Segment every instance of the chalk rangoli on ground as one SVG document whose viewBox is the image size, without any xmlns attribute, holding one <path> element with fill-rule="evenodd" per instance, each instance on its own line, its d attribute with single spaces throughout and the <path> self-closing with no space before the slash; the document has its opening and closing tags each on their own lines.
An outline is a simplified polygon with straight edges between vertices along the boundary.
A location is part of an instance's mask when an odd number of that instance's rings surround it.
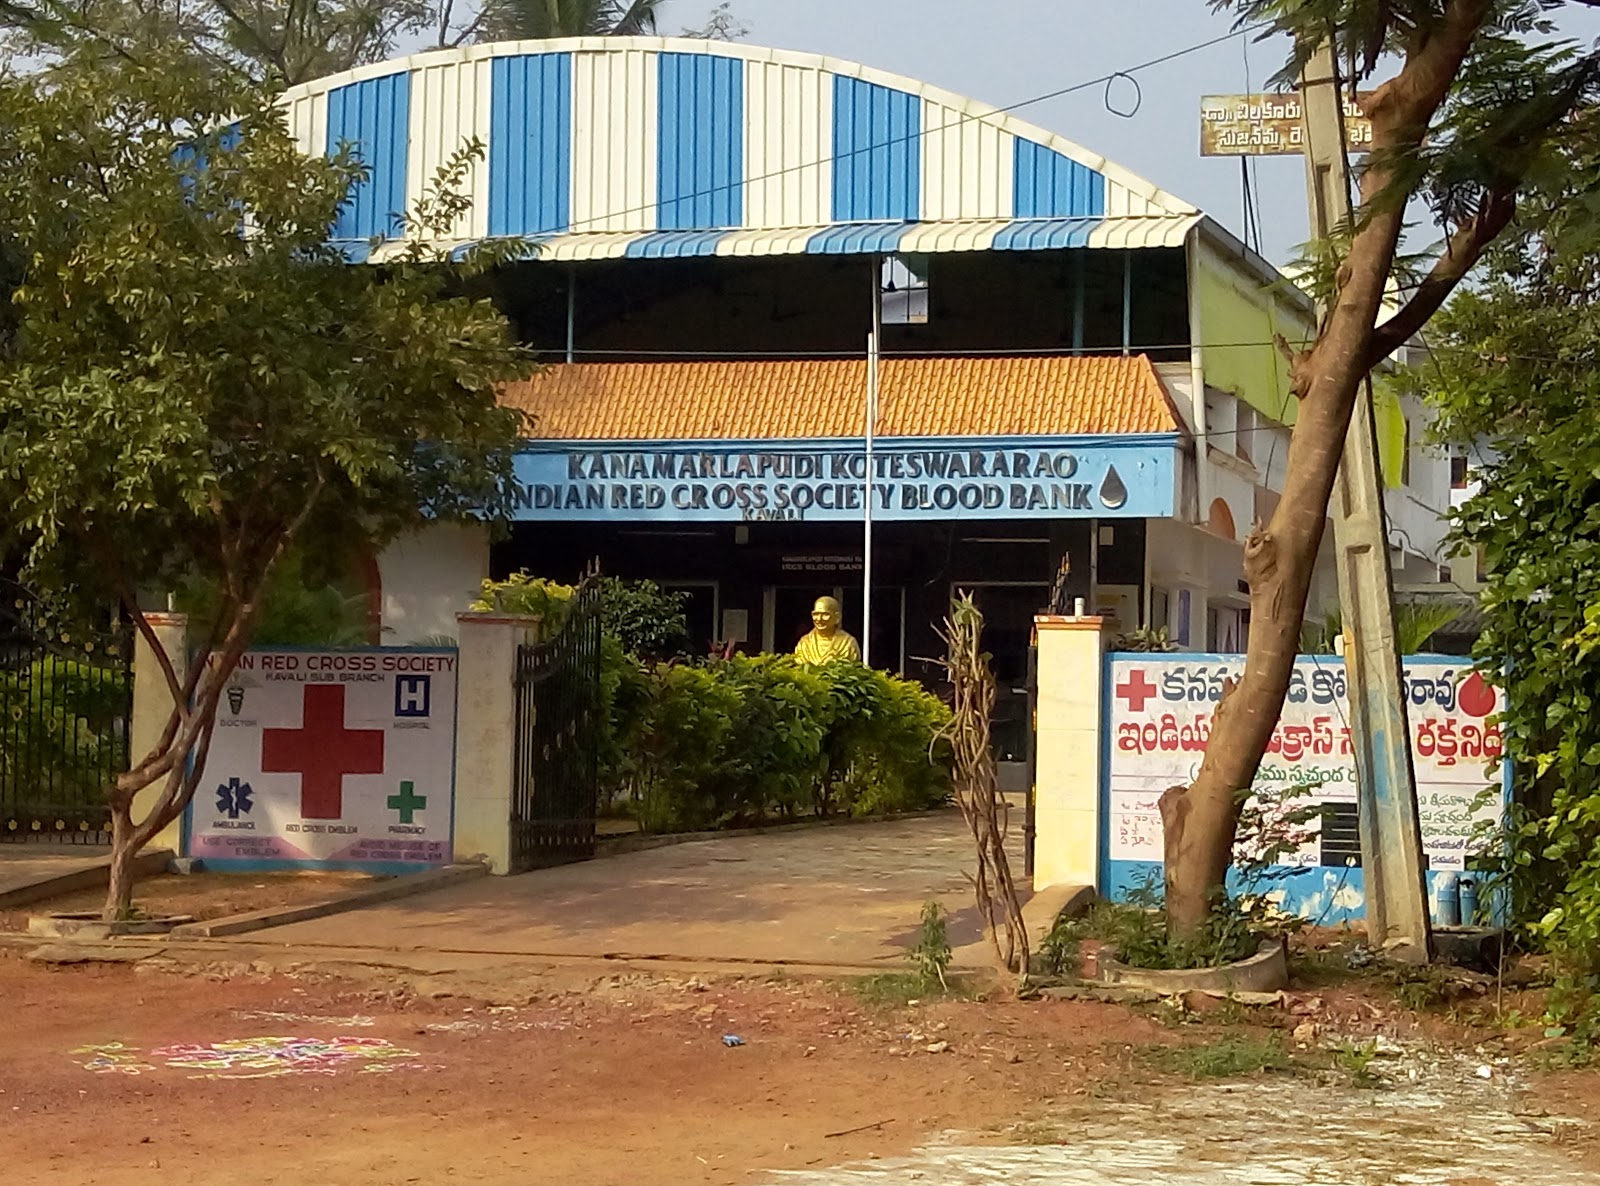
<svg viewBox="0 0 1600 1186">
<path fill-rule="evenodd" d="M 232 1013 L 236 1019 L 280 1023 L 305 1023 L 335 1026 L 341 1029 L 374 1027 L 376 1018 L 365 1015 L 337 1016 L 258 1010 L 237 1010 Z"/>
<path fill-rule="evenodd" d="M 428 1068 L 420 1054 L 380 1038 L 345 1036 L 329 1038 L 311 1037 L 260 1036 L 207 1043 L 170 1044 L 143 1053 L 120 1042 L 79 1047 L 71 1053 L 84 1058 L 80 1065 L 91 1072 L 133 1074 L 166 1069 L 189 1071 L 191 1078 L 223 1079 L 272 1077 L 300 1074 L 379 1073 Z"/>
</svg>

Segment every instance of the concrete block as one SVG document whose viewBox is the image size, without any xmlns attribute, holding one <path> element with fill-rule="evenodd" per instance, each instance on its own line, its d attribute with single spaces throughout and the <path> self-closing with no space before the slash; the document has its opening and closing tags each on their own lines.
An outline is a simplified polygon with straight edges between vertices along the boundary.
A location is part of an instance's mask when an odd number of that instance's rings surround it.
<svg viewBox="0 0 1600 1186">
<path fill-rule="evenodd" d="M 1257 953 L 1247 959 L 1219 967 L 1187 970 L 1165 970 L 1134 968 L 1102 954 L 1097 960 L 1100 977 L 1106 983 L 1149 989 L 1168 995 L 1193 991 L 1230 993 L 1272 993 L 1287 987 L 1289 982 L 1286 944 L 1281 941 L 1264 941 Z"/>
</svg>

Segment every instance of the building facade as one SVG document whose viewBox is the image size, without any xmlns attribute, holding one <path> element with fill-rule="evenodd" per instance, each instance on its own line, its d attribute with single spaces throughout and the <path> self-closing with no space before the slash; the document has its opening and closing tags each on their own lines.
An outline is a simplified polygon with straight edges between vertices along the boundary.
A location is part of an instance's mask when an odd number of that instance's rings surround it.
<svg viewBox="0 0 1600 1186">
<path fill-rule="evenodd" d="M 1031 624 L 1063 572 L 1067 599 L 1113 619 L 1120 630 L 1163 626 L 1183 650 L 1241 651 L 1249 625 L 1241 543 L 1279 497 L 1295 409 L 1276 339 L 1305 340 L 1312 328 L 1310 301 L 1206 214 L 1099 155 L 1013 115 L 908 79 L 813 55 L 702 41 L 609 38 L 491 45 L 413 56 L 292 89 L 285 98 L 291 126 L 308 153 L 353 144 L 369 170 L 335 230 L 353 260 L 381 261 L 405 245 L 399 220 L 452 155 L 474 141 L 484 146 L 465 183 L 473 203 L 443 247 L 516 239 L 525 257 L 492 277 L 495 296 L 546 369 L 504 396 L 529 416 L 516 527 L 502 540 L 472 528 L 442 527 L 397 543 L 378 560 L 386 639 L 398 643 L 447 632 L 483 577 L 520 569 L 569 579 L 588 563 L 686 591 L 697 641 L 754 650 L 792 649 L 817 594 L 838 595 L 873 664 L 931 679 L 937 624 L 953 591 L 972 591 L 986 612 L 1001 688 L 1020 686 Z M 1380 394 L 1378 413 L 1398 581 L 1437 583 L 1449 463 L 1421 448 L 1422 413 Z M 1021 716 L 1003 704 L 1002 749 L 1020 747 Z M 1324 564 L 1312 608 L 1336 601 L 1331 564 Z"/>
</svg>

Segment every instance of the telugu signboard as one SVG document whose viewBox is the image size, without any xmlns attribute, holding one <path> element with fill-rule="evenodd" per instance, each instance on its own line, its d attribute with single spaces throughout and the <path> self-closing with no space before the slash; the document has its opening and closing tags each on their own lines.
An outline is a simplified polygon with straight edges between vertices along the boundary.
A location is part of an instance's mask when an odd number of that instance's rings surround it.
<svg viewBox="0 0 1600 1186">
<path fill-rule="evenodd" d="M 802 446 L 775 442 L 743 447 L 531 445 L 516 457 L 516 475 L 520 486 L 516 518 L 537 521 L 860 521 L 869 498 L 875 518 L 886 520 L 942 520 L 966 518 L 1147 518 L 1172 516 L 1176 498 L 1176 437 L 1039 440 L 1018 444 L 973 439 L 956 446 L 901 439 L 875 444 L 870 484 L 864 445 Z"/>
<path fill-rule="evenodd" d="M 1255 156 L 1303 154 L 1305 141 L 1303 104 L 1298 92 L 1202 96 L 1201 102 L 1201 156 Z M 1373 126 L 1357 104 L 1347 96 L 1343 102 L 1347 150 L 1355 155 L 1370 152 Z"/>
<path fill-rule="evenodd" d="M 1193 782 L 1201 761 L 1225 680 L 1242 676 L 1243 656 L 1137 655 L 1109 660 L 1106 866 L 1109 893 L 1129 889 L 1152 864 L 1162 861 L 1163 833 L 1158 801 L 1168 787 Z M 1339 922 L 1359 912 L 1362 903 L 1354 763 L 1344 666 L 1339 658 L 1306 657 L 1298 660 L 1286 702 L 1252 789 L 1275 800 L 1294 790 L 1293 806 L 1321 805 L 1324 814 L 1304 829 L 1304 842 L 1277 863 L 1307 871 L 1285 882 L 1286 907 L 1321 922 Z M 1498 818 L 1500 800 L 1481 793 L 1499 778 L 1490 772 L 1503 750 L 1499 725 L 1490 721 L 1499 706 L 1499 693 L 1463 660 L 1415 656 L 1405 661 L 1404 680 L 1425 855 L 1432 871 L 1461 870 L 1477 824 Z"/>
<path fill-rule="evenodd" d="M 457 652 L 443 649 L 282 650 L 248 651 L 227 684 L 203 776 L 187 817 L 187 853 L 219 867 L 320 867 L 400 873 L 451 861 Z"/>
</svg>

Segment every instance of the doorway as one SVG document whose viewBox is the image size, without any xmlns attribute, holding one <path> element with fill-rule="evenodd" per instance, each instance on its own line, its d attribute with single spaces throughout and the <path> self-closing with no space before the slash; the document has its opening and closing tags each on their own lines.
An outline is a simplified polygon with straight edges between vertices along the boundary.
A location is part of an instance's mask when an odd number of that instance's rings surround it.
<svg viewBox="0 0 1600 1186">
<path fill-rule="evenodd" d="M 702 656 L 712 651 L 715 645 L 725 641 L 721 611 L 719 582 L 712 580 L 658 581 L 664 591 L 681 594 L 691 653 Z"/>
</svg>

